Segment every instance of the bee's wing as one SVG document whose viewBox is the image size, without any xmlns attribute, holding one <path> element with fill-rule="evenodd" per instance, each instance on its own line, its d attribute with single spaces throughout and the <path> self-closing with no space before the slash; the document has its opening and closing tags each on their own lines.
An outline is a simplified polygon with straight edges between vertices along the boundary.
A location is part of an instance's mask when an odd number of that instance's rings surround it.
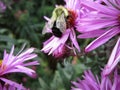
<svg viewBox="0 0 120 90">
<path fill-rule="evenodd" d="M 56 27 L 59 28 L 62 33 L 66 30 L 66 24 L 65 17 L 64 13 L 58 17 L 56 21 Z"/>
<path fill-rule="evenodd" d="M 47 33 L 51 31 L 49 30 L 53 27 L 54 21 L 48 21 L 50 22 L 46 22 L 44 28 L 43 26 L 42 34 L 46 34 Z"/>
</svg>

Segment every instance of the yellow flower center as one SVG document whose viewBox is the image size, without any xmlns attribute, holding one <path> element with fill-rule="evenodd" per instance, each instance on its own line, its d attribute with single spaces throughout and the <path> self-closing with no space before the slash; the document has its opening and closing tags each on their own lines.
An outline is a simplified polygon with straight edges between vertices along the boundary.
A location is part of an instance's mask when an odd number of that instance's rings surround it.
<svg viewBox="0 0 120 90">
<path fill-rule="evenodd" d="M 2 60 L 0 60 L 0 67 L 3 72 L 6 69 L 6 65 L 4 65 L 2 66 Z M 2 67 L 1 66 L 2 66 Z"/>
<path fill-rule="evenodd" d="M 0 68 L 2 65 L 2 60 L 0 60 Z"/>
</svg>

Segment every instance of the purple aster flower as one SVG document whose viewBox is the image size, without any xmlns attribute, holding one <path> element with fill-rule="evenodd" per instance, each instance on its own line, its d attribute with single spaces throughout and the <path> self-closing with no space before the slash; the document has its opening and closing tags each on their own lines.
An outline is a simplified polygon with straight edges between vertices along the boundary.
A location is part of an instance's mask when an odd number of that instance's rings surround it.
<svg viewBox="0 0 120 90">
<path fill-rule="evenodd" d="M 80 21 L 81 21 L 80 29 L 78 29 L 82 34 L 77 37 L 79 38 L 92 38 L 97 37 L 97 39 L 96 39 L 88 45 L 85 49 L 86 52 L 88 52 L 95 49 L 96 48 L 105 43 L 113 37 L 119 34 L 120 32 L 120 0 L 102 0 L 102 3 L 96 3 L 92 1 L 84 1 L 82 2 L 82 6 L 90 10 L 91 11 L 87 13 L 87 14 L 82 17 Z"/>
<path fill-rule="evenodd" d="M 14 45 L 11 50 L 10 54 L 6 53 L 6 49 L 4 52 L 3 59 L 0 63 L 0 80 L 1 80 L 11 85 L 12 83 L 13 82 L 9 80 L 4 77 L 5 76 L 8 74 L 13 73 L 24 73 L 31 77 L 34 77 L 32 78 L 36 77 L 36 72 L 33 70 L 29 68 L 28 67 L 28 66 L 39 65 L 38 61 L 29 61 L 32 59 L 38 56 L 36 55 L 38 54 L 33 53 L 34 49 L 35 48 L 30 48 L 26 50 L 23 52 L 22 53 L 23 48 L 17 55 L 13 55 L 14 49 Z"/>
<path fill-rule="evenodd" d="M 115 77 L 111 78 L 108 76 L 104 77 L 102 76 L 100 81 L 99 82 L 98 76 L 94 76 L 92 72 L 89 70 L 84 72 L 83 80 L 79 79 L 78 78 L 78 82 L 73 82 L 71 83 L 75 86 L 70 87 L 73 88 L 70 90 L 119 90 L 120 80 L 120 75 L 118 75 L 117 71 L 114 72 L 114 76 Z"/>
<path fill-rule="evenodd" d="M 0 2 L 0 13 L 4 12 L 6 10 L 6 6 L 1 0 Z"/>
<path fill-rule="evenodd" d="M 79 22 L 80 14 L 80 0 L 65 0 L 66 5 L 64 6 L 56 6 L 56 7 L 53 12 L 53 14 L 51 18 L 52 19 L 50 19 L 46 17 L 45 17 L 48 22 L 46 24 L 43 30 L 43 34 L 47 33 L 51 33 L 54 35 L 51 38 L 44 42 L 44 45 L 41 51 L 42 51 L 49 54 L 49 55 L 51 54 L 56 57 L 60 57 L 64 55 L 66 50 L 67 49 L 71 50 L 71 48 L 74 52 L 75 54 L 75 49 L 77 49 L 80 53 L 80 49 L 77 41 L 76 38 L 75 30 L 77 30 Z"/>
<path fill-rule="evenodd" d="M 119 38 L 112 52 L 107 64 L 103 70 L 103 75 L 105 76 L 111 73 L 115 68 L 120 60 L 120 38 Z"/>
</svg>

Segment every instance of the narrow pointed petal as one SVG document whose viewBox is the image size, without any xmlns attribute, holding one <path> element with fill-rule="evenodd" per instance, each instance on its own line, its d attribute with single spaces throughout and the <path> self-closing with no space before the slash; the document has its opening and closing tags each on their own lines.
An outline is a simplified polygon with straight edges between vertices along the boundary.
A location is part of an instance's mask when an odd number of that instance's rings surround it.
<svg viewBox="0 0 120 90">
<path fill-rule="evenodd" d="M 76 39 L 76 36 L 74 30 L 73 33 L 70 33 L 70 37 L 74 45 L 78 50 L 80 53 L 80 48 Z"/>
<path fill-rule="evenodd" d="M 117 26 L 116 28 L 112 28 L 112 29 L 103 34 L 99 37 L 96 39 L 85 48 L 85 52 L 88 52 L 93 50 L 94 49 L 95 49 L 106 42 L 114 36 L 118 34 L 120 32 Z"/>
</svg>

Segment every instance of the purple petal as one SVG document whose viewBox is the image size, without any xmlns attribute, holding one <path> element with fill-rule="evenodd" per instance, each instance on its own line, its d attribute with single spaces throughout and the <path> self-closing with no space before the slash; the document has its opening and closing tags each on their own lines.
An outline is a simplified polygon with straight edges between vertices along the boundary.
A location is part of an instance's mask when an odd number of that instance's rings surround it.
<svg viewBox="0 0 120 90">
<path fill-rule="evenodd" d="M 13 45 L 10 53 L 7 59 L 7 61 L 5 60 L 6 61 L 6 65 L 9 65 L 12 61 L 13 63 L 13 58 L 12 60 L 14 49 L 14 45 Z"/>
<path fill-rule="evenodd" d="M 84 0 L 83 5 L 84 6 L 87 8 L 91 9 L 92 10 L 98 10 L 96 11 L 100 12 L 104 14 L 112 15 L 115 16 L 113 15 L 118 15 L 118 10 L 115 9 L 111 7 L 112 8 L 110 8 L 106 6 L 101 4 L 88 1 Z"/>
<path fill-rule="evenodd" d="M 107 31 L 105 30 L 93 30 L 95 31 L 91 31 L 84 33 L 83 33 L 79 35 L 78 34 L 78 38 L 92 38 L 97 37 L 101 35 Z"/>
<path fill-rule="evenodd" d="M 90 21 L 90 24 L 86 24 L 82 26 L 83 25 L 80 26 L 78 31 L 83 33 L 86 32 L 90 32 L 91 31 L 100 29 L 104 27 L 116 25 L 116 20 L 114 20 L 109 22 L 107 21 L 108 22 L 98 23 L 91 23 Z M 92 22 L 94 22 L 93 20 Z"/>
<path fill-rule="evenodd" d="M 33 77 L 33 75 L 35 72 L 35 71 L 29 68 L 25 67 L 18 65 L 20 66 L 16 66 L 16 67 L 18 70 L 18 72 L 24 73 L 30 76 L 31 77 Z"/>
<path fill-rule="evenodd" d="M 70 40 L 71 38 L 72 42 L 74 45 L 78 50 L 80 53 L 80 48 L 76 39 L 76 35 L 74 31 L 71 31 L 70 36 Z"/>
<path fill-rule="evenodd" d="M 76 11 L 74 10 L 80 9 L 81 5 L 80 7 L 80 0 L 64 0 L 66 3 L 66 8 L 70 9 Z"/>
<path fill-rule="evenodd" d="M 113 28 L 103 34 L 91 43 L 85 48 L 85 52 L 87 52 L 91 51 L 96 48 L 103 44 L 113 37 L 114 36 L 118 34 L 120 32 L 118 27 L 114 28 Z"/>
<path fill-rule="evenodd" d="M 24 55 L 32 53 L 35 49 L 36 48 L 30 48 L 28 49 L 20 54 L 21 55 L 17 56 L 18 58 L 24 56 Z"/>
<path fill-rule="evenodd" d="M 29 62 L 22 65 L 27 66 L 39 65 L 39 62 L 37 61 L 33 61 Z"/>
</svg>

